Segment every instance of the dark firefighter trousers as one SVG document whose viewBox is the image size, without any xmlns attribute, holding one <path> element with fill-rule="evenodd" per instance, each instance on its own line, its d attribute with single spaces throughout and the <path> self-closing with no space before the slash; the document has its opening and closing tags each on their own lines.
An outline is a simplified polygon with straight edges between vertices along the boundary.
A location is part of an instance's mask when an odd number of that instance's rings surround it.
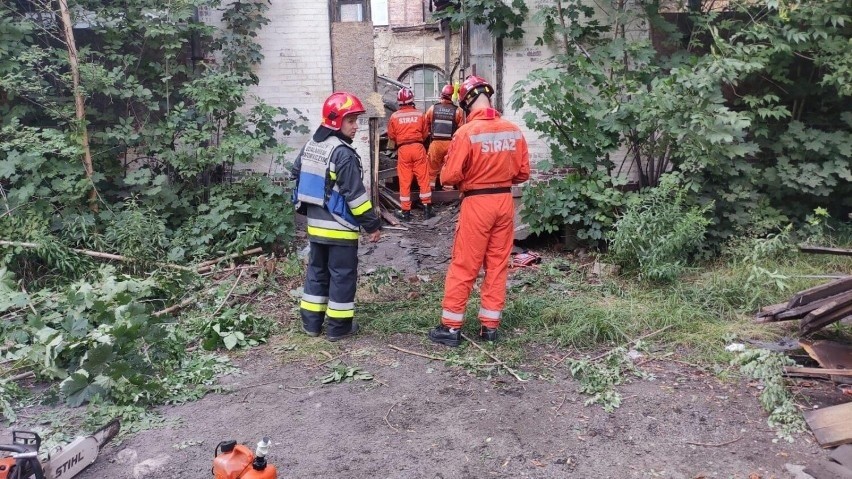
<svg viewBox="0 0 852 479">
<path fill-rule="evenodd" d="M 354 314 L 354 303 L 357 283 L 358 245 L 333 245 L 310 242 L 309 261 L 300 310 L 304 328 L 308 331 L 320 333 L 324 322 L 327 318 L 326 333 L 329 337 L 343 336 L 351 331 Z"/>
</svg>

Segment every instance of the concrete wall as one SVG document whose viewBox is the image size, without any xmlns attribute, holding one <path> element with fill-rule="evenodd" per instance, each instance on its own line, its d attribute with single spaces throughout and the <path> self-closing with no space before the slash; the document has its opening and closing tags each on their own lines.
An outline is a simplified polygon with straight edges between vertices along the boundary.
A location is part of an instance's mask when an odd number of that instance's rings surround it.
<svg viewBox="0 0 852 479">
<path fill-rule="evenodd" d="M 391 27 L 375 28 L 374 36 L 375 46 L 376 69 L 378 74 L 397 79 L 410 67 L 423 64 L 432 65 L 443 70 L 445 62 L 444 53 L 445 49 L 443 33 L 433 31 L 394 32 Z M 452 35 L 451 42 L 450 69 L 459 57 L 460 45 L 460 36 L 457 32 Z"/>
<path fill-rule="evenodd" d="M 511 106 L 516 83 L 525 79 L 529 72 L 535 69 L 546 67 L 547 60 L 556 52 L 548 46 L 535 46 L 535 41 L 542 31 L 542 27 L 530 19 L 540 5 L 556 3 L 551 0 L 527 1 L 531 13 L 523 26 L 526 33 L 524 38 L 519 40 L 505 39 L 503 43 L 503 63 L 501 84 L 494 86 L 503 90 L 503 117 L 514 122 L 523 130 L 529 146 L 531 164 L 534 169 L 538 161 L 549 158 L 550 154 L 546 141 L 540 138 L 538 134 L 528 129 L 524 124 L 523 115 L 528 109 L 514 111 Z"/>
<path fill-rule="evenodd" d="M 530 19 L 537 9 L 549 5 L 555 5 L 555 0 L 534 0 L 526 2 L 530 9 L 530 14 L 524 25 L 526 36 L 520 40 L 504 40 L 503 70 L 502 68 L 503 81 L 500 86 L 505 93 L 503 97 L 503 110 L 504 117 L 518 124 L 523 130 L 530 146 L 531 163 L 534 169 L 537 162 L 550 156 L 549 148 L 545 139 L 541 138 L 534 132 L 528 130 L 524 124 L 523 115 L 530 109 L 526 108 L 515 112 L 511 107 L 511 99 L 518 81 L 523 80 L 529 72 L 535 69 L 546 67 L 550 57 L 557 53 L 556 48 L 564 48 L 560 45 L 548 46 L 539 46 L 535 45 L 536 38 L 541 35 L 543 28 L 539 25 L 534 23 Z M 648 26 L 643 23 L 633 23 L 626 26 L 626 34 L 631 39 L 636 40 L 648 37 L 649 33 Z M 619 169 L 618 165 L 625 161 L 625 151 L 616 151 L 613 156 L 616 165 L 615 172 Z M 636 179 L 637 175 L 636 171 L 629 171 L 629 167 L 625 166 L 622 173 L 630 179 Z M 600 8 L 610 5 L 596 3 L 602 22 L 604 13 Z"/>
</svg>

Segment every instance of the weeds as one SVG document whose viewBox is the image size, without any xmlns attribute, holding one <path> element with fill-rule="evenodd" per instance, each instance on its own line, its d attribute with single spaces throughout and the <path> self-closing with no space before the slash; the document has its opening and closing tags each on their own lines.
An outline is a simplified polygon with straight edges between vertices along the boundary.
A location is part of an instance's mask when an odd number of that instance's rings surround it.
<svg viewBox="0 0 852 479">
<path fill-rule="evenodd" d="M 614 226 L 614 231 L 610 237 L 610 254 L 613 260 L 624 267 L 637 270 L 642 277 L 655 281 L 671 282 L 682 274 L 691 255 L 703 244 L 706 228 L 710 221 L 707 213 L 713 209 L 712 202 L 702 207 L 688 207 L 686 192 L 678 187 L 674 182 L 664 179 L 660 186 L 641 195 L 640 199 L 628 205 L 623 215 Z"/>
<path fill-rule="evenodd" d="M 768 421 L 769 426 L 775 429 L 778 437 L 789 442 L 793 442 L 793 434 L 805 431 L 805 424 L 802 416 L 796 407 L 790 394 L 784 386 L 783 377 L 783 366 L 795 365 L 794 361 L 783 355 L 762 349 L 753 349 L 742 352 L 735 357 L 731 364 L 739 365 L 742 373 L 761 382 L 763 387 L 760 397 L 760 403 L 769 414 Z"/>
<path fill-rule="evenodd" d="M 567 359 L 572 376 L 578 381 L 578 392 L 591 396 L 585 401 L 585 405 L 599 404 L 606 412 L 610 413 L 620 406 L 622 399 L 620 394 L 616 391 L 615 387 L 629 380 L 626 374 L 632 374 L 638 377 L 645 378 L 649 377 L 635 367 L 623 348 L 617 348 L 599 361 Z"/>
<path fill-rule="evenodd" d="M 358 367 L 348 366 L 340 361 L 338 360 L 327 366 L 332 370 L 321 378 L 321 384 L 340 383 L 360 380 L 363 381 L 369 381 L 374 379 L 372 374 Z"/>
</svg>

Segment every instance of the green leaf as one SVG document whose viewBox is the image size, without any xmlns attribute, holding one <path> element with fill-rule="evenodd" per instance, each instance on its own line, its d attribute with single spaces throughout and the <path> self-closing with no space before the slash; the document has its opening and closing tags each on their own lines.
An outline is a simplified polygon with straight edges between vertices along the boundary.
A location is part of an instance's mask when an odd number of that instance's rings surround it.
<svg viewBox="0 0 852 479">
<path fill-rule="evenodd" d="M 104 396 L 106 392 L 104 388 L 98 384 L 90 382 L 89 375 L 87 371 L 81 369 L 72 374 L 61 383 L 60 390 L 66 398 L 66 403 L 72 407 L 77 407 L 89 401 L 96 396 Z"/>
</svg>

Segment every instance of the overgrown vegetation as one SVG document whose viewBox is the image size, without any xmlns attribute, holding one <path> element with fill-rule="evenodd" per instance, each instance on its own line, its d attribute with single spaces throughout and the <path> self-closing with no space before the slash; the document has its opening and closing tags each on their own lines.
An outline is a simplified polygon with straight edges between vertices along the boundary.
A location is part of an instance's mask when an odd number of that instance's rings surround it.
<svg viewBox="0 0 852 479">
<path fill-rule="evenodd" d="M 264 285 L 264 265 L 255 265 L 259 274 L 247 282 L 239 269 L 213 283 L 196 273 L 195 263 L 260 246 L 285 254 L 294 226 L 284 188 L 265 175 L 239 175 L 244 166 L 264 158 L 274 165 L 286 150 L 282 136 L 307 131 L 299 111 L 273 107 L 247 93 L 258 80 L 251 70 L 263 58 L 255 36 L 266 23 L 267 2 L 203 0 L 165 3 L 153 0 L 133 0 L 119 4 L 97 0 L 67 1 L 75 26 L 73 37 L 66 37 L 56 3 L 35 1 L 23 11 L 16 2 L 0 5 L 0 232 L 0 362 L 5 366 L 0 383 L 0 412 L 10 422 L 20 395 L 7 377 L 30 371 L 37 379 L 61 384 L 53 393 L 72 406 L 88 403 L 98 411 L 114 407 L 133 415 L 129 408 L 195 400 L 211 389 L 217 376 L 233 369 L 227 359 L 214 351 L 259 345 L 273 332 L 275 323 L 248 305 Z M 201 13 L 219 9 L 222 14 L 222 28 L 198 20 Z M 84 111 L 75 110 L 75 100 L 85 105 Z M 72 74 L 79 70 L 79 90 Z"/>
<path fill-rule="evenodd" d="M 805 423 L 795 404 L 791 395 L 785 387 L 783 379 L 783 366 L 795 365 L 795 362 L 786 356 L 763 349 L 752 349 L 738 354 L 731 362 L 739 366 L 743 374 L 760 381 L 763 387 L 760 397 L 760 403 L 769 414 L 768 423 L 775 430 L 778 437 L 793 443 L 793 435 L 806 430 Z"/>
<path fill-rule="evenodd" d="M 534 232 L 552 232 L 568 225 L 579 230 L 578 236 L 595 244 L 613 225 L 626 198 L 611 192 L 629 177 L 636 177 L 640 188 L 657 186 L 668 173 L 681 191 L 684 208 L 710 208 L 705 249 L 717 250 L 726 239 L 743 234 L 766 234 L 791 222 L 801 225 L 816 207 L 826 207 L 830 215 L 845 221 L 850 210 L 852 139 L 849 79 L 851 68 L 845 49 L 852 34 L 848 4 L 840 0 L 816 3 L 770 0 L 759 2 L 732 2 L 726 12 L 697 12 L 690 16 L 689 31 L 679 31 L 659 15 L 660 2 L 643 2 L 641 10 L 622 1 L 604 5 L 598 11 L 582 0 L 568 0 L 541 8 L 532 18 L 545 27 L 539 41 L 558 51 L 551 64 L 533 72 L 515 87 L 512 106 L 523 111 L 527 126 L 550 140 L 550 160 L 538 166 L 569 171 L 528 189 L 524 198 L 526 219 Z M 668 32 L 669 42 L 653 44 L 645 31 Z"/>
<path fill-rule="evenodd" d="M 533 377 L 545 378 L 568 371 L 577 380 L 579 391 L 587 396 L 587 402 L 611 410 L 620 405 L 620 385 L 642 372 L 625 353 L 628 343 L 649 358 L 665 358 L 675 350 L 688 356 L 674 355 L 716 373 L 723 379 L 752 374 L 749 369 L 741 370 L 733 355 L 724 348 L 732 342 L 769 341 L 792 333 L 786 323 L 773 328 L 752 323 L 757 308 L 787 300 L 791 293 L 826 281 L 805 276 L 848 271 L 850 261 L 843 257 L 803 255 L 794 248 L 797 236 L 790 228 L 768 238 L 746 237 L 727 243 L 721 260 L 703 261 L 698 267 L 682 270 L 677 282 L 636 281 L 632 276 L 596 276 L 588 267 L 558 254 L 549 255 L 536 267 L 512 272 L 501 328 L 505 334 L 492 352 L 513 368 L 523 364 Z M 433 282 L 398 282 L 379 297 L 363 285 L 359 292 L 359 317 L 367 330 L 388 336 L 399 333 L 424 334 L 440 316 L 443 284 Z M 461 367 L 480 377 L 501 373 L 473 347 L 463 346 L 444 355 L 447 364 Z M 564 354 L 556 364 L 546 359 L 530 370 L 530 351 L 537 345 L 553 345 Z M 792 434 L 798 412 L 786 410 L 773 417 L 771 424 L 782 435 Z M 464 331 L 473 338 L 478 330 L 478 295 L 474 292 L 467 310 Z M 850 328 L 839 325 L 827 329 L 823 334 L 849 337 Z M 852 236 L 836 231 L 836 240 L 847 246 Z M 635 339 L 651 334 L 646 340 Z"/>
<path fill-rule="evenodd" d="M 450 22 L 452 28 L 458 29 L 470 22 L 485 25 L 495 38 L 507 38 L 518 39 L 523 37 L 524 33 L 522 25 L 529 10 L 524 0 L 512 0 L 509 5 L 501 0 L 465 0 L 461 2 L 450 2 L 446 8 L 435 13 L 433 17 L 437 20 L 445 20 Z"/>
<path fill-rule="evenodd" d="M 712 203 L 704 207 L 686 207 L 685 193 L 669 182 L 664 182 L 661 186 L 633 199 L 625 206 L 623 214 L 614 226 L 611 236 L 610 256 L 617 263 L 624 267 L 638 271 L 641 277 L 656 281 L 672 281 L 681 275 L 688 262 L 703 243 L 707 226 L 710 221 L 707 214 L 712 207 Z"/>
</svg>

